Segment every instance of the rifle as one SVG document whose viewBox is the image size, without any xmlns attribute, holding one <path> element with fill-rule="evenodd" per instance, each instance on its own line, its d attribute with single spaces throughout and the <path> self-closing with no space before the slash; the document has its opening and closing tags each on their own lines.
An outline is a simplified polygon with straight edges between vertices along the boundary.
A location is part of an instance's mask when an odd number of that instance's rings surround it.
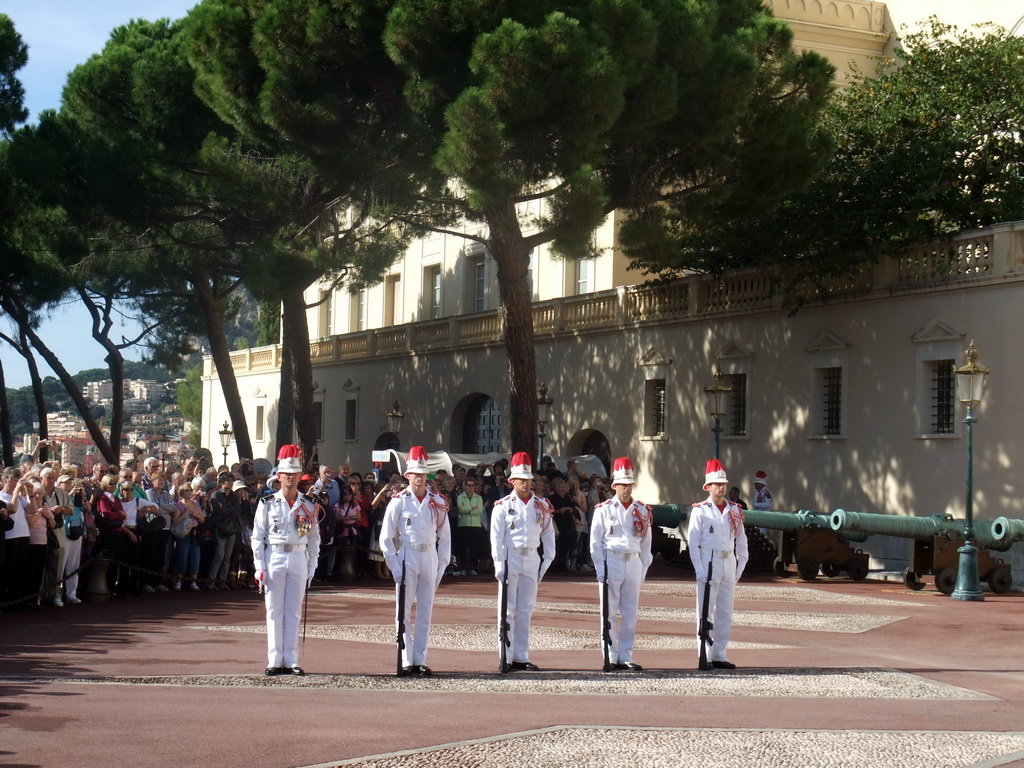
<svg viewBox="0 0 1024 768">
<path fill-rule="evenodd" d="M 397 649 L 397 673 L 400 677 L 404 672 L 403 657 L 403 652 L 405 648 L 405 625 L 404 606 L 406 594 L 406 565 L 405 560 L 403 557 L 402 568 L 402 577 L 398 588 L 396 613 L 397 635 L 396 639 Z"/>
<path fill-rule="evenodd" d="M 713 625 L 709 618 L 710 596 L 714 555 L 713 554 L 708 566 L 707 581 L 704 592 L 698 630 L 698 636 L 700 640 L 699 665 L 699 670 L 707 670 L 712 669 L 707 657 L 707 647 L 713 645 L 712 633 Z"/>
<path fill-rule="evenodd" d="M 611 623 L 609 599 L 608 570 L 607 549 L 605 549 L 604 577 L 601 586 L 601 614 L 602 636 L 603 671 L 610 672 L 614 670 L 614 665 L 611 661 Z"/>
<path fill-rule="evenodd" d="M 508 558 L 506 553 L 505 564 L 500 589 L 500 604 L 499 643 L 500 660 L 499 669 L 499 674 L 506 674 L 509 669 L 507 651 L 510 646 L 510 624 L 508 620 Z"/>
</svg>

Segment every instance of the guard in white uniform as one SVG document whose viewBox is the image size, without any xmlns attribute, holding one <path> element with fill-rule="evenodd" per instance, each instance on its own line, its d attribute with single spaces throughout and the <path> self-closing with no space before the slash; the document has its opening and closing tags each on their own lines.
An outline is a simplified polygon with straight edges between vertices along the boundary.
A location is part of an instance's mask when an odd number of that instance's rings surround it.
<svg viewBox="0 0 1024 768">
<path fill-rule="evenodd" d="M 708 500 L 694 505 L 689 516 L 687 535 L 688 551 L 696 573 L 698 624 L 707 582 L 708 567 L 713 558 L 712 579 L 709 612 L 713 626 L 710 658 L 713 669 L 734 669 L 735 665 L 728 661 L 726 654 L 731 628 L 736 585 L 748 560 L 748 548 L 742 508 L 726 498 L 728 480 L 724 468 L 716 458 L 707 462 L 704 489 L 709 492 Z"/>
<path fill-rule="evenodd" d="M 631 497 L 635 481 L 632 463 L 627 457 L 614 460 L 612 486 L 616 496 L 599 504 L 594 508 L 590 539 L 590 552 L 596 571 L 599 586 L 608 578 L 608 615 L 611 622 L 611 647 L 610 660 L 615 670 L 641 671 L 642 667 L 633 661 L 632 654 L 635 638 L 640 589 L 653 558 L 651 551 L 653 510 Z M 621 617 L 618 628 L 614 625 L 617 612 Z"/>
<path fill-rule="evenodd" d="M 304 675 L 299 663 L 299 636 L 303 598 L 313 578 L 319 553 L 320 533 L 314 501 L 298 493 L 298 484 L 302 468 L 299 447 L 285 444 L 279 452 L 277 475 L 281 483 L 281 490 L 262 500 L 256 510 L 251 541 L 257 582 L 265 595 L 267 619 L 268 663 L 265 674 L 269 676 L 281 674 Z"/>
<path fill-rule="evenodd" d="M 409 480 L 409 487 L 396 495 L 387 506 L 379 539 L 381 551 L 395 581 L 397 594 L 404 573 L 405 583 L 404 622 L 405 626 L 402 675 L 418 674 L 430 675 L 433 671 L 425 664 L 434 596 L 451 557 L 451 536 L 448 515 L 448 503 L 444 497 L 428 489 L 426 484 L 428 455 L 422 447 L 416 445 L 408 452 L 405 475 Z M 412 604 L 416 603 L 415 629 L 411 627 Z"/>
<path fill-rule="evenodd" d="M 511 627 L 511 670 L 537 671 L 538 667 L 529 661 L 529 640 L 530 624 L 536 601 L 538 585 L 554 559 L 555 551 L 555 534 L 552 519 L 553 509 L 549 501 L 532 493 L 533 472 L 530 457 L 524 451 L 513 455 L 509 476 L 513 489 L 512 493 L 495 502 L 491 514 L 490 535 L 492 556 L 499 585 L 503 580 L 507 571 L 507 598 L 508 620 Z M 499 625 L 502 620 L 499 594 Z M 537 550 L 543 544 L 543 559 Z"/>
</svg>

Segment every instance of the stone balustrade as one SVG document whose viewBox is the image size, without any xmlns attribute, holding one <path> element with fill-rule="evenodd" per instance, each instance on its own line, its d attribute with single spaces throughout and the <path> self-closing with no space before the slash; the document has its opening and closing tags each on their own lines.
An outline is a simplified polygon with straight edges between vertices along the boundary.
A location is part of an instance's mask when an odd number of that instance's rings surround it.
<svg viewBox="0 0 1024 768">
<path fill-rule="evenodd" d="M 694 321 L 730 314 L 779 311 L 784 305 L 771 271 L 750 269 L 733 271 L 719 277 L 699 275 L 645 285 L 630 286 L 536 303 L 533 308 L 534 331 L 537 338 L 552 338 L 669 322 Z M 958 235 L 950 239 L 911 247 L 897 257 L 864 266 L 858 273 L 825 282 L 804 298 L 810 301 L 841 296 L 851 300 L 880 291 L 890 292 L 947 289 L 990 280 L 1024 279 L 1024 221 L 1000 224 Z M 357 332 L 310 342 L 313 366 L 374 356 L 403 355 L 419 350 L 436 350 L 498 345 L 502 340 L 500 312 L 492 311 Z M 270 370 L 281 366 L 280 345 L 232 352 L 232 368 L 238 373 Z M 206 357 L 206 376 L 213 373 L 212 358 Z"/>
</svg>

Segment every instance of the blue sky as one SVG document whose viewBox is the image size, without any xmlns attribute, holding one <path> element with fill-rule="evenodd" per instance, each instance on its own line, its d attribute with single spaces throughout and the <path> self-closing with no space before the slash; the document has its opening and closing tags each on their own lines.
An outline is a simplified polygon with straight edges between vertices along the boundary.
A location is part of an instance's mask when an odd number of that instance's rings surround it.
<svg viewBox="0 0 1024 768">
<path fill-rule="evenodd" d="M 134 19 L 183 18 L 198 0 L 2 0 L 0 12 L 8 16 L 29 48 L 29 63 L 17 74 L 26 91 L 26 105 L 31 113 L 29 121 L 33 123 L 41 110 L 60 107 L 61 93 L 68 73 L 95 53 L 100 52 L 113 29 Z M 41 326 L 41 336 L 72 374 L 84 368 L 105 367 L 103 350 L 89 335 L 89 317 L 85 310 L 68 303 Z M 0 354 L 7 386 L 13 388 L 29 385 L 29 374 L 24 360 L 4 343 L 0 343 Z M 37 357 L 43 376 L 51 373 L 44 361 Z M 10 330 L 10 323 L 0 318 L 0 325 L 6 334 Z M 134 325 L 124 327 L 124 335 L 131 335 Z M 128 353 L 129 358 L 138 359 L 138 353 Z"/>
</svg>

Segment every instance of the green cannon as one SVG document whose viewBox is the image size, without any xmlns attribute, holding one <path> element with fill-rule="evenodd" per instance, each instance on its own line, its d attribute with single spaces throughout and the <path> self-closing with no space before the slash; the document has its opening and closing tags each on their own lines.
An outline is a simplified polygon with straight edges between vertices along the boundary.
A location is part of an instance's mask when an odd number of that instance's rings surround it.
<svg viewBox="0 0 1024 768">
<path fill-rule="evenodd" d="M 991 530 L 994 541 L 993 548 L 1002 551 L 1007 551 L 1013 543 L 1024 541 L 1024 520 L 1000 517 L 992 522 Z"/>
<path fill-rule="evenodd" d="M 958 548 L 962 546 L 966 522 L 947 515 L 935 514 L 927 517 L 902 516 L 837 509 L 828 517 L 832 531 L 857 532 L 913 539 L 912 563 L 903 573 L 903 580 L 906 586 L 916 591 L 924 587 L 921 575 L 934 574 L 936 589 L 945 594 L 951 594 L 955 587 L 959 561 Z M 975 542 L 979 549 L 979 569 L 982 580 L 987 581 L 991 590 L 998 594 L 1006 593 L 1012 585 L 1012 572 L 1010 566 L 990 555 L 987 550 L 1005 551 L 1017 540 L 1024 538 L 1024 533 L 1017 539 L 1006 535 L 1007 542 L 995 536 L 995 523 L 987 521 L 974 521 Z M 1007 521 L 1005 530 L 1012 529 L 1010 523 L 1023 521 Z"/>
<path fill-rule="evenodd" d="M 746 525 L 778 532 L 778 541 L 763 545 L 769 551 L 774 543 L 775 553 L 768 554 L 767 566 L 774 554 L 771 570 L 779 577 L 787 577 L 793 574 L 787 567 L 794 562 L 801 579 L 812 580 L 817 577 L 819 570 L 827 576 L 837 576 L 844 571 L 854 580 L 862 580 L 868 574 L 868 558 L 866 554 L 849 546 L 848 542 L 864 542 L 869 534 L 857 532 L 835 532 L 830 529 L 828 516 L 811 510 L 783 511 L 746 510 L 744 516 Z M 676 504 L 653 505 L 655 527 L 674 530 L 673 537 L 685 540 L 690 507 Z M 674 553 L 663 550 L 667 560 Z M 663 547 L 673 546 L 667 541 L 662 543 Z"/>
<path fill-rule="evenodd" d="M 818 577 L 819 572 L 829 577 L 834 577 L 845 571 L 850 578 L 856 581 L 864 580 L 868 573 L 868 556 L 861 551 L 850 546 L 850 542 L 864 542 L 870 534 L 853 531 L 835 532 L 830 528 L 828 515 L 810 510 L 782 511 L 748 510 L 744 515 L 746 524 L 778 532 L 776 545 L 778 554 L 773 564 L 775 576 L 786 577 L 793 575 L 788 566 L 794 563 L 801 579 L 810 581 Z"/>
</svg>

